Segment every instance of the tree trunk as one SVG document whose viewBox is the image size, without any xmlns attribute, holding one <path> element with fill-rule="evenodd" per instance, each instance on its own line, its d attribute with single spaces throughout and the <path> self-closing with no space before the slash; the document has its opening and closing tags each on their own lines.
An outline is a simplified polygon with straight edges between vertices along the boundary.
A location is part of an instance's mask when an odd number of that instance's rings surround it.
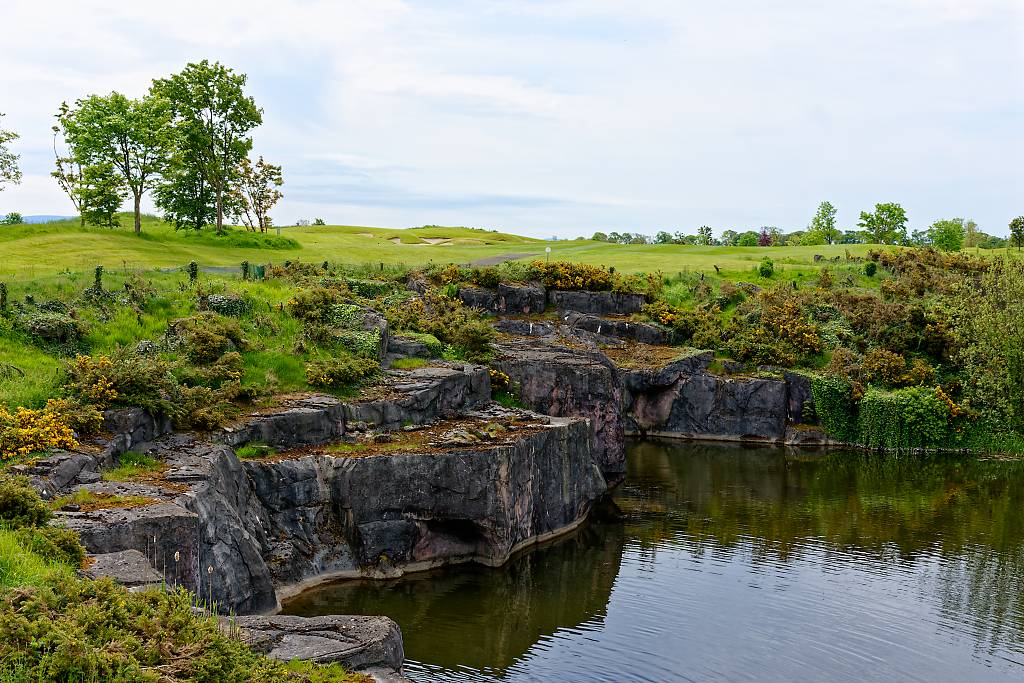
<svg viewBox="0 0 1024 683">
<path fill-rule="evenodd" d="M 216 233 L 219 235 L 223 234 L 223 213 L 222 194 L 222 190 L 218 188 L 216 198 L 217 196 L 216 203 L 217 214 L 216 223 Z"/>
<path fill-rule="evenodd" d="M 141 215 L 140 211 L 141 193 L 134 193 L 134 226 L 135 234 L 141 234 Z"/>
</svg>

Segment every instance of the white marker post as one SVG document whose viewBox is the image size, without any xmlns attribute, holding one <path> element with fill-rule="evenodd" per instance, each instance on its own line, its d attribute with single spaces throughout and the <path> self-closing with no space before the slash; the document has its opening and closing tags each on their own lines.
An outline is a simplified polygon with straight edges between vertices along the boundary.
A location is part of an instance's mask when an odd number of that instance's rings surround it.
<svg viewBox="0 0 1024 683">
<path fill-rule="evenodd" d="M 550 246 L 545 247 L 546 257 L 546 262 L 548 262 L 549 264 L 550 258 L 550 254 L 552 250 Z"/>
</svg>

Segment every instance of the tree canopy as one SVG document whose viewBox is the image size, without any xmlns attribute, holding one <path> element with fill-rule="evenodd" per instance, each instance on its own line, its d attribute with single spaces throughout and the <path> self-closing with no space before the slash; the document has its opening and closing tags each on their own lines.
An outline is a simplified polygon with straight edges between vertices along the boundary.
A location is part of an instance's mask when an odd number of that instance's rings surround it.
<svg viewBox="0 0 1024 683">
<path fill-rule="evenodd" d="M 12 153 L 7 144 L 19 138 L 17 133 L 0 128 L 0 192 L 6 183 L 17 184 L 21 182 L 22 174 L 18 166 L 19 155 Z M 0 119 L 5 115 L 0 112 Z"/>
<path fill-rule="evenodd" d="M 898 243 L 906 238 L 908 218 L 904 209 L 897 203 L 877 203 L 873 213 L 862 211 L 858 224 L 865 232 L 872 243 L 885 244 L 894 244 Z"/>
</svg>

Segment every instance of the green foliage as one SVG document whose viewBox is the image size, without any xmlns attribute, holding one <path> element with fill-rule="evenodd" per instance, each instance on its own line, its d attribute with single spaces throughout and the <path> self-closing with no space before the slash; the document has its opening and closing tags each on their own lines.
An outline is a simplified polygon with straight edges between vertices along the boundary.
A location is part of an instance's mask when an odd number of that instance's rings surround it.
<svg viewBox="0 0 1024 683">
<path fill-rule="evenodd" d="M 874 213 L 862 211 L 858 225 L 866 232 L 871 242 L 877 244 L 894 244 L 898 243 L 906 238 L 907 215 L 904 209 L 897 203 L 880 203 L 876 204 Z"/>
<path fill-rule="evenodd" d="M 167 78 L 154 80 L 150 93 L 168 101 L 174 116 L 174 129 L 177 135 L 176 145 L 180 150 L 172 162 L 174 169 L 172 182 L 181 181 L 182 177 L 190 175 L 202 180 L 201 187 L 193 187 L 192 204 L 213 198 L 213 210 L 218 234 L 223 230 L 223 215 L 230 212 L 229 190 L 238 166 L 252 148 L 252 140 L 248 135 L 252 128 L 262 123 L 262 112 L 243 91 L 247 78 L 220 64 L 204 60 L 197 63 L 190 63 L 182 71 Z M 211 213 L 209 206 L 205 206 L 195 213 L 206 217 Z M 158 205 L 167 197 L 157 193 Z"/>
<path fill-rule="evenodd" d="M 383 311 L 392 329 L 401 332 L 413 332 L 431 335 L 444 344 L 451 346 L 454 351 L 454 358 L 462 360 L 486 360 L 491 353 L 490 343 L 494 337 L 494 331 L 478 310 L 464 306 L 460 300 L 444 296 L 431 289 L 420 299 L 392 303 Z"/>
<path fill-rule="evenodd" d="M 326 389 L 345 389 L 378 373 L 381 365 L 376 360 L 362 357 L 337 357 L 323 360 L 315 360 L 307 364 L 306 369 L 307 382 L 314 387 Z"/>
<path fill-rule="evenodd" d="M 840 233 L 836 221 L 837 210 L 829 201 L 823 201 L 819 206 L 808 228 L 808 233 L 814 233 L 820 237 L 823 243 L 831 244 L 838 240 Z M 812 242 L 802 241 L 801 244 L 812 244 Z"/>
<path fill-rule="evenodd" d="M 762 278 L 769 279 L 774 275 L 774 264 L 772 260 L 766 257 L 764 257 L 758 267 L 758 273 Z"/>
<path fill-rule="evenodd" d="M 427 366 L 429 361 L 422 358 L 411 357 L 407 358 L 399 358 L 392 361 L 391 366 L 392 369 L 401 370 L 412 370 Z"/>
<path fill-rule="evenodd" d="M 247 443 L 235 449 L 235 453 L 238 458 L 247 459 L 261 458 L 276 454 L 276 449 L 262 442 L 248 442 Z"/>
<path fill-rule="evenodd" d="M 932 245 L 944 251 L 959 251 L 963 247 L 965 236 L 965 223 L 963 218 L 954 218 L 956 219 L 938 220 L 928 228 L 928 236 Z"/>
<path fill-rule="evenodd" d="M 873 388 L 868 390 L 859 404 L 858 417 L 858 442 L 868 447 L 898 450 L 933 447 L 951 447 L 955 445 L 949 429 L 949 413 L 947 407 L 937 396 L 933 388 L 915 387 L 889 393 Z"/>
<path fill-rule="evenodd" d="M 120 455 L 118 461 L 118 466 L 104 472 L 102 477 L 106 481 L 130 481 L 139 477 L 159 470 L 160 466 L 156 459 L 148 455 L 129 451 Z"/>
<path fill-rule="evenodd" d="M 10 152 L 7 144 L 19 138 L 18 134 L 4 129 L 0 129 L 0 190 L 2 190 L 4 184 L 9 183 L 16 184 L 20 183 L 22 175 L 17 163 L 19 155 Z M 0 112 L 0 119 L 5 115 Z"/>
<path fill-rule="evenodd" d="M 250 231 L 264 233 L 268 231 L 272 223 L 269 213 L 273 206 L 284 196 L 278 188 L 283 184 L 282 167 L 267 163 L 261 155 L 254 164 L 246 157 L 242 158 L 237 169 L 237 176 L 233 190 L 234 197 L 230 203 L 232 208 L 232 217 L 244 225 Z"/>
<path fill-rule="evenodd" d="M 25 477 L 21 476 L 11 476 L 0 473 L 0 527 L 11 529 L 17 529 L 25 527 L 37 527 L 47 525 L 52 515 L 50 508 L 44 503 Z"/>
<path fill-rule="evenodd" d="M 21 213 L 14 211 L 16 212 L 10 212 L 0 219 L 0 225 L 8 225 L 10 226 L 23 224 L 23 217 Z"/>
<path fill-rule="evenodd" d="M 810 375 L 810 381 L 815 414 L 828 435 L 840 441 L 856 442 L 857 438 L 856 420 L 857 416 L 857 408 L 852 394 L 853 388 L 850 382 L 840 377 L 818 374 Z"/>
<path fill-rule="evenodd" d="M 88 329 L 83 322 L 65 313 L 42 310 L 34 310 L 19 315 L 16 322 L 19 328 L 42 345 L 58 351 L 69 352 L 79 349 Z"/>
<path fill-rule="evenodd" d="M 1009 224 L 1011 238 L 1019 252 L 1024 242 L 1024 216 L 1018 216 L 1011 220 Z"/>
<path fill-rule="evenodd" d="M 167 338 L 185 353 L 190 360 L 202 364 L 214 363 L 225 353 L 247 349 L 249 343 L 244 339 L 242 330 L 238 322 L 212 312 L 202 312 L 194 316 L 173 321 L 168 325 Z"/>
<path fill-rule="evenodd" d="M 867 261 L 864 265 L 864 274 L 868 277 L 872 277 L 876 274 L 877 270 L 877 263 L 873 261 Z"/>
</svg>

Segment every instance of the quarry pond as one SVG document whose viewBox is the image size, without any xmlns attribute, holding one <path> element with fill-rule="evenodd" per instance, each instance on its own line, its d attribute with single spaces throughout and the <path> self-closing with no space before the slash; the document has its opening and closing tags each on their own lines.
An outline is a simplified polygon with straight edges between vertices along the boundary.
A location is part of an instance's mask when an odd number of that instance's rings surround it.
<svg viewBox="0 0 1024 683">
<path fill-rule="evenodd" d="M 1024 461 L 941 456 L 901 457 L 665 441 L 639 441 L 628 444 L 628 477 L 585 526 L 559 541 L 518 555 L 503 567 L 460 566 L 410 575 L 394 581 L 347 581 L 306 591 L 284 605 L 288 614 L 384 614 L 398 621 L 404 636 L 407 676 L 416 681 L 589 681 L 762 680 L 1020 680 L 1024 673 Z"/>
</svg>

